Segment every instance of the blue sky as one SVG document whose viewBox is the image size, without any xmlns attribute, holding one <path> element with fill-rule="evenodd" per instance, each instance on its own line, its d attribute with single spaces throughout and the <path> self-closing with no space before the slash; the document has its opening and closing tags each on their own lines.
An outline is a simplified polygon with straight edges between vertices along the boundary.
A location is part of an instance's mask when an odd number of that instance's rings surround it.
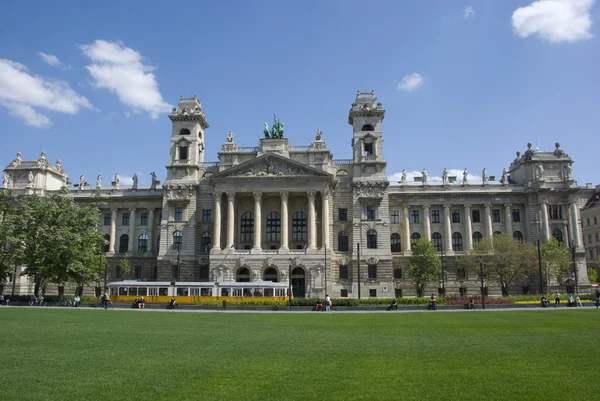
<svg viewBox="0 0 600 401">
<path fill-rule="evenodd" d="M 73 181 L 82 173 L 90 183 L 99 172 L 107 179 L 117 171 L 123 178 L 138 173 L 141 185 L 149 183 L 151 170 L 164 180 L 169 151 L 170 121 L 166 114 L 181 96 L 199 95 L 210 126 L 206 134 L 205 161 L 214 161 L 228 131 L 233 130 L 238 146 L 255 146 L 262 135 L 263 121 L 271 121 L 273 111 L 285 123 L 286 135 L 293 145 L 309 145 L 319 127 L 336 159 L 351 158 L 351 129 L 346 119 L 357 90 L 375 90 L 386 111 L 383 129 L 388 174 L 426 169 L 431 176 L 440 176 L 443 169 L 464 169 L 479 175 L 483 167 L 497 177 L 529 141 L 549 151 L 557 140 L 574 161 L 575 176 L 580 183 L 598 183 L 597 152 L 599 148 L 600 100 L 598 23 L 600 8 L 595 0 L 409 1 L 237 1 L 156 2 L 152 1 L 107 2 L 0 2 L 0 165 L 6 166 L 20 150 L 25 160 L 35 159 L 43 149 L 52 162 L 59 157 Z"/>
</svg>

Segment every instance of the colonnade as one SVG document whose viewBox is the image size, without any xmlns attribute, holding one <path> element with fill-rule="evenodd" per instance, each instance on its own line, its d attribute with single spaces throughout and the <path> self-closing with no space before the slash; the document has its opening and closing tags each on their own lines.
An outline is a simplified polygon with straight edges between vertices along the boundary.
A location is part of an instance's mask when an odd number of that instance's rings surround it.
<svg viewBox="0 0 600 401">
<path fill-rule="evenodd" d="M 135 233 L 136 223 L 136 208 L 129 208 L 129 216 L 128 247 L 128 252 L 134 252 L 137 238 Z M 114 253 L 115 251 L 117 241 L 116 232 L 118 212 L 119 208 L 111 208 L 110 240 L 108 253 Z M 155 209 L 152 208 L 142 210 L 148 210 L 148 226 L 149 228 L 145 234 L 148 236 L 147 247 L 147 252 L 153 252 L 153 239 L 154 215 Z"/>
</svg>

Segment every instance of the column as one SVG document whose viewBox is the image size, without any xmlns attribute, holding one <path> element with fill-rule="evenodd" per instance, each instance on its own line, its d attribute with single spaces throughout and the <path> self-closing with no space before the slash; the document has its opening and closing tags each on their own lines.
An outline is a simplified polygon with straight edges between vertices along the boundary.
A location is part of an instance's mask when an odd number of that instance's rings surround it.
<svg viewBox="0 0 600 401">
<path fill-rule="evenodd" d="M 540 208 L 542 216 L 541 229 L 541 234 L 540 238 L 543 242 L 547 242 L 550 237 L 549 235 L 550 233 L 548 215 L 548 206 L 546 201 L 542 201 L 540 204 Z"/>
<path fill-rule="evenodd" d="M 315 219 L 315 191 L 309 191 L 308 194 L 308 248 L 313 250 L 316 246 L 316 232 L 315 228 L 316 224 Z"/>
<path fill-rule="evenodd" d="M 323 246 L 326 247 L 330 245 L 329 240 L 329 189 L 327 188 L 321 191 L 322 201 L 322 223 L 323 225 L 322 230 Z"/>
<path fill-rule="evenodd" d="M 409 218 L 409 211 L 408 206 L 404 206 L 403 209 L 403 233 L 402 237 L 403 245 L 403 251 L 407 252 L 411 250 L 411 238 Z"/>
<path fill-rule="evenodd" d="M 262 228 L 261 224 L 262 220 L 261 213 L 261 204 L 262 192 L 254 192 L 254 240 L 253 249 L 257 250 L 261 250 L 261 238 Z"/>
<path fill-rule="evenodd" d="M 445 237 L 444 242 L 445 252 L 452 252 L 452 231 L 451 222 L 450 205 L 444 205 L 444 229 Z"/>
<path fill-rule="evenodd" d="M 529 208 L 529 207 L 528 203 L 524 204 L 524 211 L 525 223 L 524 225 L 525 229 L 524 236 L 525 242 L 529 242 L 532 241 L 531 226 L 532 223 Z"/>
<path fill-rule="evenodd" d="M 493 234 L 492 224 L 491 213 L 491 205 L 486 203 L 485 208 L 485 225 L 486 237 L 491 238 L 492 238 Z"/>
<path fill-rule="evenodd" d="M 464 204 L 465 224 L 465 239 L 466 249 L 471 249 L 473 248 L 472 239 L 472 220 L 471 205 L 466 204 L 465 206 Z"/>
<path fill-rule="evenodd" d="M 288 243 L 289 243 L 288 238 L 288 197 L 289 193 L 284 191 L 280 192 L 281 206 L 281 214 L 280 212 L 281 218 L 280 222 L 281 224 L 281 236 L 280 249 L 289 250 Z"/>
<path fill-rule="evenodd" d="M 425 238 L 430 241 L 431 241 L 431 236 L 430 215 L 430 206 L 428 205 L 424 205 L 423 208 L 423 212 L 424 232 Z"/>
<path fill-rule="evenodd" d="M 578 248 L 581 247 L 580 231 L 579 222 L 579 210 L 576 202 L 571 202 L 570 205 L 573 223 L 572 228 L 573 226 L 572 230 L 574 238 L 574 246 Z"/>
<path fill-rule="evenodd" d="M 512 220 L 511 206 L 510 204 L 506 204 L 504 205 L 505 209 L 505 219 L 506 233 L 510 236 L 512 237 L 513 233 Z"/>
<path fill-rule="evenodd" d="M 153 241 L 154 219 L 154 208 L 149 208 L 148 228 L 147 232 L 148 238 L 148 243 L 147 250 L 150 254 L 153 250 Z"/>
<path fill-rule="evenodd" d="M 227 221 L 227 235 L 226 248 L 234 248 L 234 223 L 235 221 L 234 210 L 235 192 L 228 192 L 227 195 L 228 202 Z"/>
<path fill-rule="evenodd" d="M 111 209 L 111 220 L 110 233 L 110 237 L 109 252 L 113 253 L 115 252 L 116 236 L 116 229 L 117 213 L 117 209 Z"/>
<path fill-rule="evenodd" d="M 136 211 L 135 207 L 130 209 L 129 230 L 129 237 L 128 252 L 131 253 L 137 253 L 137 250 L 135 248 L 136 241 L 135 240 L 135 235 L 136 215 Z"/>
<path fill-rule="evenodd" d="M 221 240 L 220 242 L 221 236 L 221 200 L 222 192 L 215 192 L 214 195 L 215 199 L 214 212 L 213 240 L 213 248 L 211 249 L 221 250 L 220 246 Z"/>
</svg>

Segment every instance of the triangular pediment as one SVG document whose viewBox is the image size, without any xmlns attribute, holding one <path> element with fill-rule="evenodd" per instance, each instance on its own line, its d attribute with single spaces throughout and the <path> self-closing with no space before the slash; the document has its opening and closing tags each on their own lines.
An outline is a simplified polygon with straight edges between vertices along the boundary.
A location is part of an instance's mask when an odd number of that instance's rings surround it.
<svg viewBox="0 0 600 401">
<path fill-rule="evenodd" d="M 254 159 L 243 163 L 214 175 L 212 179 L 236 177 L 331 177 L 331 174 L 325 172 L 311 167 L 276 154 L 266 154 Z"/>
</svg>

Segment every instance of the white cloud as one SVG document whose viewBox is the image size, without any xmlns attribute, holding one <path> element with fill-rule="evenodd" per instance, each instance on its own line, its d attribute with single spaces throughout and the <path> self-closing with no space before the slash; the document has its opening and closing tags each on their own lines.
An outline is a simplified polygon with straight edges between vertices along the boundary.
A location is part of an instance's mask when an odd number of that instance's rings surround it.
<svg viewBox="0 0 600 401">
<path fill-rule="evenodd" d="M 39 52 L 37 53 L 44 62 L 52 66 L 60 68 L 66 70 L 71 68 L 71 66 L 67 65 L 66 65 L 59 60 L 57 56 L 49 54 L 47 54 L 43 52 Z"/>
<path fill-rule="evenodd" d="M 128 185 L 129 186 L 133 185 L 133 180 L 132 176 L 120 176 L 120 184 L 124 185 Z"/>
<path fill-rule="evenodd" d="M 89 100 L 72 90 L 66 82 L 53 80 L 43 77 L 31 75 L 24 65 L 7 59 L 0 59 L 0 105 L 8 109 L 12 115 L 25 121 L 27 125 L 38 127 L 46 127 L 51 124 L 49 118 L 38 111 L 39 108 L 67 114 L 77 114 L 82 108 L 92 109 L 93 107 Z"/>
<path fill-rule="evenodd" d="M 158 118 L 159 114 L 169 112 L 172 106 L 164 101 L 159 91 L 155 76 L 152 72 L 154 67 L 142 64 L 142 57 L 140 53 L 117 42 L 109 42 L 102 40 L 96 40 L 93 44 L 81 46 L 82 53 L 91 60 L 92 64 L 86 67 L 94 80 L 93 84 L 99 88 L 104 88 L 114 92 L 122 103 L 132 108 L 133 111 L 147 111 L 153 119 Z"/>
<path fill-rule="evenodd" d="M 456 182 L 462 184 L 463 174 L 464 169 L 448 169 L 447 171 L 449 177 L 458 177 Z M 414 177 L 422 177 L 422 171 L 407 171 L 407 182 L 414 182 Z M 388 180 L 392 182 L 397 182 L 401 181 L 402 172 L 398 172 L 388 177 Z M 468 181 L 481 181 L 482 177 L 479 175 L 474 175 L 468 172 Z M 428 172 L 428 181 L 442 181 L 442 176 L 433 176 L 429 170 Z"/>
<path fill-rule="evenodd" d="M 538 0 L 525 7 L 518 8 L 512 15 L 512 23 L 514 32 L 518 35 L 525 38 L 534 35 L 553 43 L 564 42 L 573 42 L 588 39 L 592 37 L 590 30 L 592 25 L 592 20 L 590 15 L 590 11 L 596 0 Z"/>
<path fill-rule="evenodd" d="M 422 85 L 424 81 L 422 76 L 418 73 L 413 73 L 404 76 L 400 82 L 397 82 L 397 89 L 407 92 L 411 92 L 416 90 Z"/>
<path fill-rule="evenodd" d="M 469 5 L 470 6 L 466 6 L 463 11 L 463 19 L 465 19 L 465 20 L 474 18 L 476 13 L 473 7 Z"/>
</svg>

